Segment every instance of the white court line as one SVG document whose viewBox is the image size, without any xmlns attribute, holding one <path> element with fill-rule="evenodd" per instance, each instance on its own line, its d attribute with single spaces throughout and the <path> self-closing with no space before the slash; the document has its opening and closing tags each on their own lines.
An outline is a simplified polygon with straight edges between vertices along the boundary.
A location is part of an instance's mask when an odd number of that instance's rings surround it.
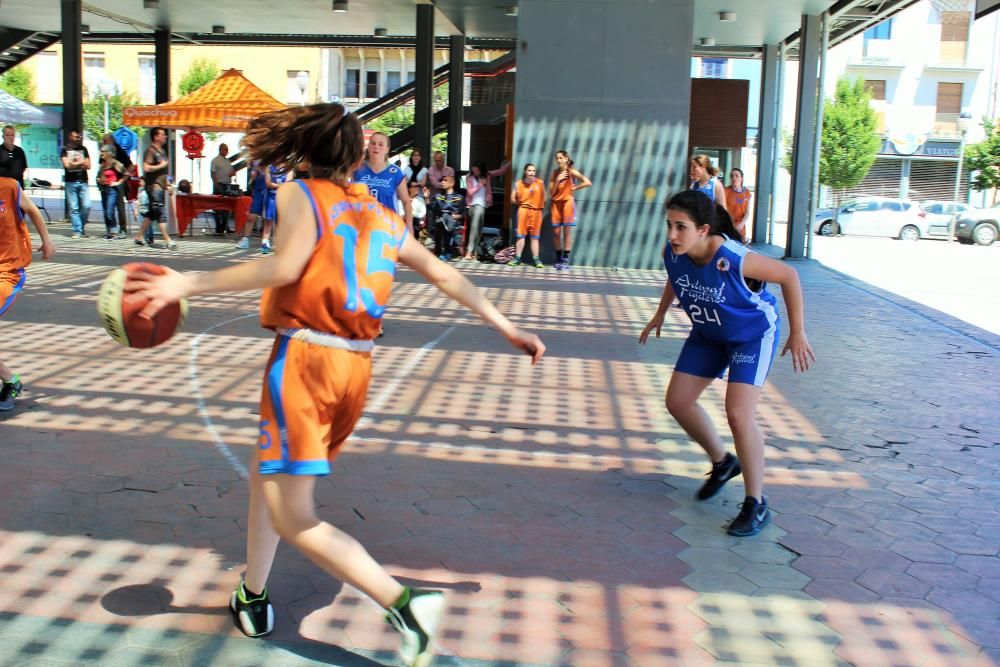
<svg viewBox="0 0 1000 667">
<path fill-rule="evenodd" d="M 217 328 L 240 320 L 257 317 L 259 313 L 255 312 L 212 325 L 194 338 L 191 342 L 191 351 L 189 359 L 189 379 L 196 402 L 197 409 L 212 440 L 215 447 L 242 479 L 249 479 L 248 469 L 239 461 L 225 443 L 208 413 L 202 392 L 198 374 L 198 349 L 201 339 Z"/>
</svg>

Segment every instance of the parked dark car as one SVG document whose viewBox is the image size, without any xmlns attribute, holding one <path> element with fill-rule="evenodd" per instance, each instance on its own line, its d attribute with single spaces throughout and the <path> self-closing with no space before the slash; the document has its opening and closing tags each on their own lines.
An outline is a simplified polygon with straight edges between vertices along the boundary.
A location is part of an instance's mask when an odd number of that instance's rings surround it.
<svg viewBox="0 0 1000 667">
<path fill-rule="evenodd" d="M 960 242 L 988 246 L 995 242 L 1000 236 L 1000 202 L 989 208 L 981 209 L 971 209 L 960 214 L 955 224 L 955 236 Z"/>
</svg>

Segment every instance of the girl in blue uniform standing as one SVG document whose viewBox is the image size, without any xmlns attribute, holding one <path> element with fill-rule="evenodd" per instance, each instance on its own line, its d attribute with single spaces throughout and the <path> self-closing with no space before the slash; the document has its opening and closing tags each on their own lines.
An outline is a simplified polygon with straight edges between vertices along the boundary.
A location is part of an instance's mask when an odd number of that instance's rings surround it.
<svg viewBox="0 0 1000 667">
<path fill-rule="evenodd" d="M 278 188 L 284 183 L 294 179 L 294 171 L 274 166 L 268 166 L 264 171 L 266 192 L 263 216 L 264 220 L 262 229 L 261 254 L 268 254 L 272 252 L 272 248 L 270 239 L 273 227 L 277 224 L 277 207 L 276 198 Z"/>
<path fill-rule="evenodd" d="M 678 359 L 666 395 L 666 408 L 691 438 L 701 445 L 713 462 L 709 478 L 695 495 L 700 501 L 713 497 L 729 479 L 743 473 L 746 495 L 741 511 L 728 527 L 729 535 L 748 536 L 757 534 L 770 518 L 763 490 L 764 462 L 764 438 L 755 416 L 756 407 L 780 339 L 779 320 L 775 297 L 767 290 L 767 282 L 780 284 L 789 320 L 789 335 L 781 355 L 791 352 L 794 370 L 805 371 L 815 359 L 805 334 L 802 291 L 796 271 L 787 264 L 758 255 L 742 245 L 726 209 L 702 193 L 691 189 L 674 195 L 667 203 L 668 243 L 663 251 L 668 277 L 657 312 L 643 330 L 639 340 L 643 345 L 653 330 L 658 338 L 667 312 L 676 297 L 692 321 L 692 329 Z M 738 457 L 727 453 L 705 410 L 696 401 L 716 376 L 720 378 L 728 367 L 729 372 L 725 406 Z"/>
<path fill-rule="evenodd" d="M 709 156 L 704 154 L 698 154 L 691 159 L 689 169 L 689 177 L 691 181 L 690 189 L 705 194 L 711 201 L 722 204 L 726 202 L 725 188 L 721 181 L 715 177 L 719 174 L 718 168 L 714 166 Z"/>
</svg>

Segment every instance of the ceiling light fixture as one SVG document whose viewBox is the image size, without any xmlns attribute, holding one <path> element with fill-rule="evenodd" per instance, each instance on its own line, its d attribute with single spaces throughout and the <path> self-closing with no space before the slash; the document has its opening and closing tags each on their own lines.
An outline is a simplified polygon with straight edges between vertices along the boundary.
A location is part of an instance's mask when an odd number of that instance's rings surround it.
<svg viewBox="0 0 1000 667">
<path fill-rule="evenodd" d="M 505 16 L 516 17 L 519 13 L 519 9 L 517 5 L 514 5 L 506 7 L 505 12 Z"/>
<path fill-rule="evenodd" d="M 215 34 L 225 34 L 225 27 L 222 25 L 213 25 L 212 28 L 212 33 Z"/>
<path fill-rule="evenodd" d="M 341 13 L 348 12 L 348 0 L 333 0 L 332 5 L 332 9 L 334 12 Z"/>
<path fill-rule="evenodd" d="M 702 46 L 711 47 L 716 45 L 716 40 L 712 37 L 704 37 L 699 40 L 699 44 Z"/>
<path fill-rule="evenodd" d="M 732 11 L 721 11 L 719 14 L 719 20 L 723 22 L 731 22 L 736 20 L 737 16 L 736 12 Z"/>
<path fill-rule="evenodd" d="M 377 37 L 386 37 L 387 35 L 387 29 L 385 28 L 376 27 L 374 30 L 374 36 Z"/>
<path fill-rule="evenodd" d="M 159 0 L 143 0 L 143 9 L 159 9 Z"/>
</svg>

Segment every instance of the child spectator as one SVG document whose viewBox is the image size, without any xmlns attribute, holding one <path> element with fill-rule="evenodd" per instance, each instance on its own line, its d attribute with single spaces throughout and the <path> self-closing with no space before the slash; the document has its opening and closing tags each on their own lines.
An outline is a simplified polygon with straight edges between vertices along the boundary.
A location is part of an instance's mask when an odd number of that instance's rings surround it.
<svg viewBox="0 0 1000 667">
<path fill-rule="evenodd" d="M 447 173 L 440 180 L 442 191 L 434 196 L 431 206 L 433 223 L 432 230 L 435 246 L 434 253 L 443 261 L 448 261 L 453 257 L 455 233 L 464 218 L 466 208 L 465 197 L 455 191 L 455 177 Z"/>
</svg>

